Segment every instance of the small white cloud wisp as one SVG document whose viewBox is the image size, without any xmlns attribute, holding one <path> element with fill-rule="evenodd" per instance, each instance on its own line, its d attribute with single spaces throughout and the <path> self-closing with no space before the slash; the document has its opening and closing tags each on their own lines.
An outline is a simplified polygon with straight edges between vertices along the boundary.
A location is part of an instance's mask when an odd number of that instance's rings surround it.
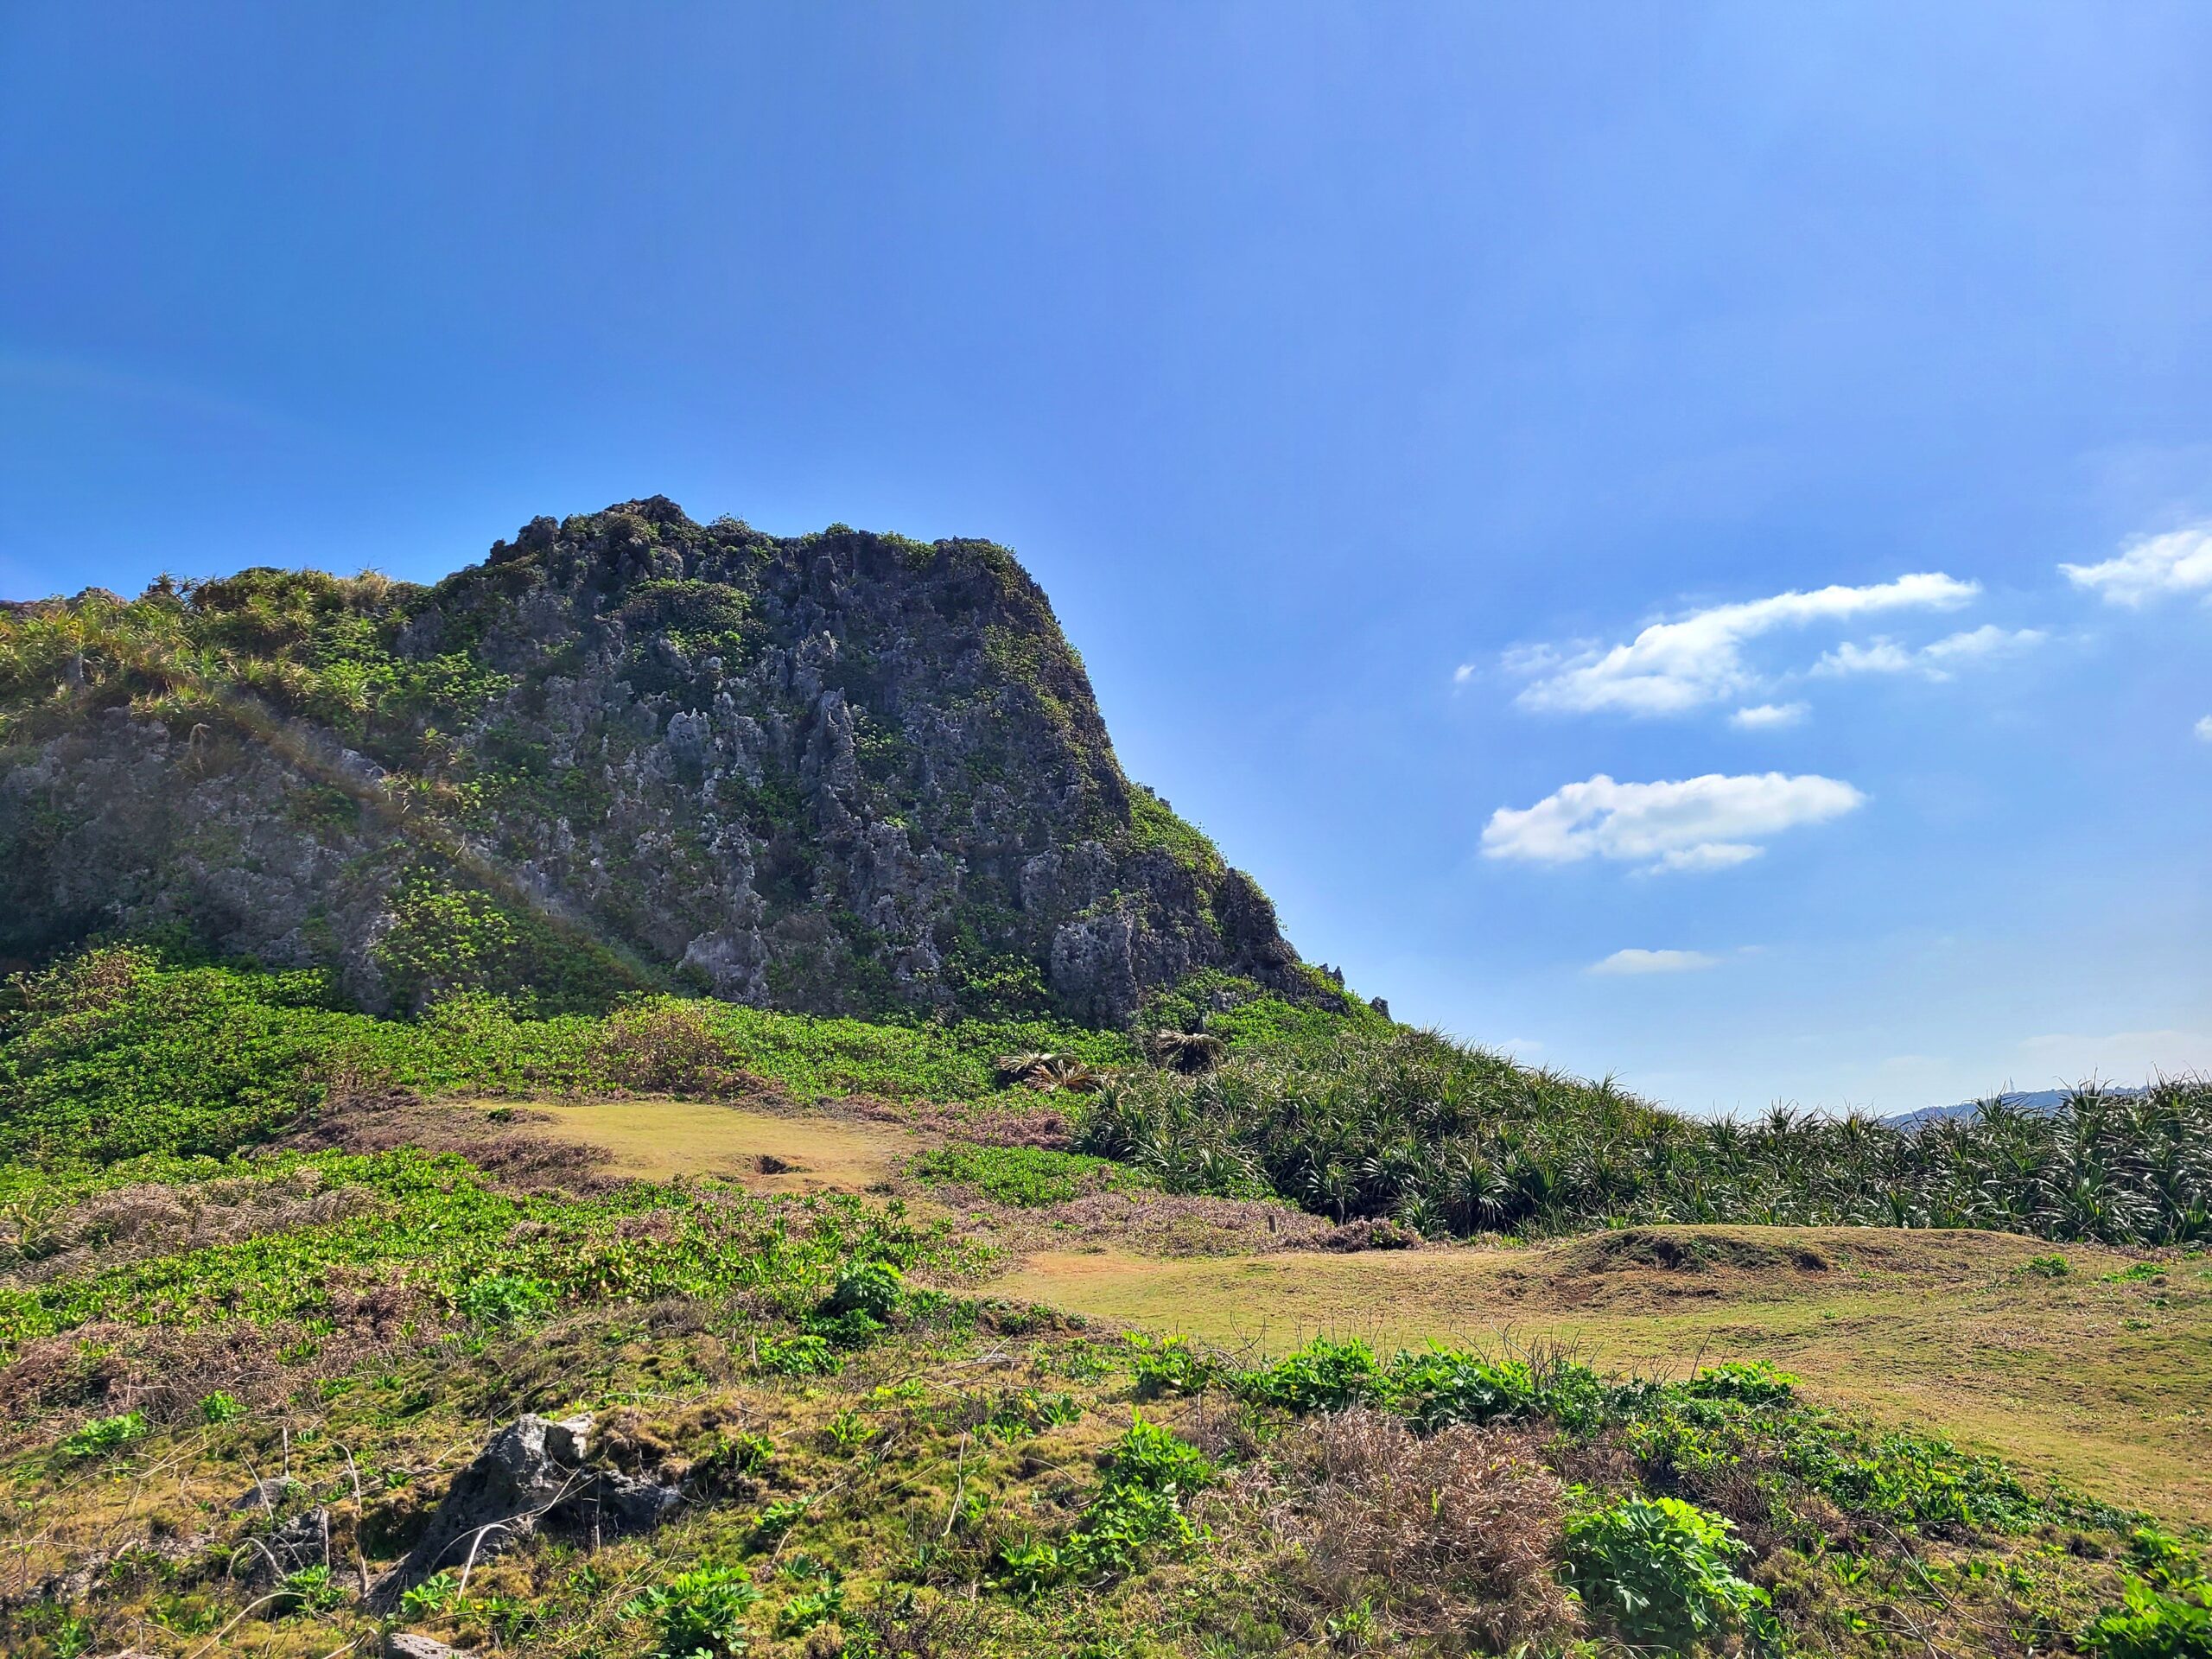
<svg viewBox="0 0 2212 1659">
<path fill-rule="evenodd" d="M 2137 609 L 2156 600 L 2196 592 L 2212 595 L 2212 520 L 2131 543 L 2113 558 L 2088 565 L 2063 563 L 2058 568 L 2075 586 L 2095 593 L 2110 603 Z"/>
<path fill-rule="evenodd" d="M 1772 730 L 1787 728 L 1802 724 L 1809 711 L 1807 704 L 1801 701 L 1779 705 L 1767 704 L 1740 708 L 1729 716 L 1729 725 L 1742 730 Z"/>
<path fill-rule="evenodd" d="M 1566 657 L 1538 647 L 1508 654 L 1507 670 L 1537 675 L 1516 698 L 1519 705 L 1532 710 L 1583 713 L 1611 710 L 1646 715 L 1681 713 L 1739 695 L 1757 685 L 1758 677 L 1744 657 L 1748 642 L 1775 631 L 1892 611 L 1954 609 L 1980 592 L 1979 584 L 1935 571 L 1907 575 L 1890 582 L 1857 587 L 1837 585 L 1714 607 L 1644 627 L 1632 640 L 1605 650 L 1588 648 Z"/>
<path fill-rule="evenodd" d="M 2193 728 L 2197 740 L 2212 744 L 2212 715 L 2209 715 L 2199 719 Z"/>
<path fill-rule="evenodd" d="M 1618 950 L 1586 969 L 1592 975 L 1607 976 L 1633 976 L 1675 974 L 1707 969 L 1717 965 L 1718 958 L 1703 952 L 1673 949 L 1651 950 L 1633 948 Z"/>
<path fill-rule="evenodd" d="M 1815 676 L 1833 677 L 1861 674 L 1917 674 L 1933 680 L 1947 680 L 1957 667 L 2031 649 L 2049 639 L 2044 632 L 2033 629 L 2007 630 L 1991 624 L 1954 634 L 1917 648 L 1907 648 L 1889 639 L 1878 639 L 1862 645 L 1848 640 L 1822 656 L 1810 671 Z"/>
<path fill-rule="evenodd" d="M 1482 851 L 1489 858 L 1548 864 L 1573 863 L 1594 857 L 1637 864 L 1648 873 L 1711 871 L 1739 865 L 1760 855 L 1765 841 L 1788 830 L 1830 821 L 1861 808 L 1869 798 L 1847 782 L 1820 776 L 1772 773 L 1737 776 L 1714 774 L 1671 782 L 1621 783 L 1603 773 L 1562 787 L 1529 808 L 1496 810 L 1483 831 Z"/>
</svg>

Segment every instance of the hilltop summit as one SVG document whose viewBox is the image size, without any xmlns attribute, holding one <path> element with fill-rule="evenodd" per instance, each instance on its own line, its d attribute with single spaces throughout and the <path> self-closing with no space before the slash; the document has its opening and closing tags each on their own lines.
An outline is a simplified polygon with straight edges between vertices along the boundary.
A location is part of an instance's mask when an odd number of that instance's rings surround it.
<svg viewBox="0 0 2212 1659">
<path fill-rule="evenodd" d="M 977 540 L 914 541 L 842 527 L 785 539 L 727 518 L 703 526 L 659 496 L 560 521 L 543 517 L 435 587 L 264 568 L 189 584 L 163 580 L 132 601 L 98 591 L 11 608 L 0 631 L 0 951 L 37 956 L 88 936 L 167 929 L 272 965 L 331 967 L 351 998 L 372 1009 L 417 1007 L 460 988 L 587 1000 L 632 985 L 683 983 L 736 1002 L 819 1012 L 1058 1013 L 1098 1025 L 1128 1020 L 1147 992 L 1211 970 L 1299 996 L 1335 994 L 1283 939 L 1268 898 L 1117 763 L 1085 672 L 1039 588 L 1007 550 Z"/>
</svg>

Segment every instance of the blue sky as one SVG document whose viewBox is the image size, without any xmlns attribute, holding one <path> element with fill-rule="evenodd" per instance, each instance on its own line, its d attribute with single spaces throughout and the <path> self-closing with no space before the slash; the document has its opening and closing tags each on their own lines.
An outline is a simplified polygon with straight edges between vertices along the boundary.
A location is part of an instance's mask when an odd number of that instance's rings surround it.
<svg viewBox="0 0 2212 1659">
<path fill-rule="evenodd" d="M 1298 944 L 1408 1016 L 1703 1111 L 1795 1102 L 1898 1109 L 2082 1076 L 2212 1065 L 2212 10 L 2198 5 L 1163 5 L 143 7 L 0 3 L 0 595 L 21 597 L 271 562 L 435 578 L 527 520 L 652 493 L 787 533 L 830 523 L 1000 539 L 1022 554 L 1085 655 L 1124 760 L 1262 880 Z"/>
</svg>

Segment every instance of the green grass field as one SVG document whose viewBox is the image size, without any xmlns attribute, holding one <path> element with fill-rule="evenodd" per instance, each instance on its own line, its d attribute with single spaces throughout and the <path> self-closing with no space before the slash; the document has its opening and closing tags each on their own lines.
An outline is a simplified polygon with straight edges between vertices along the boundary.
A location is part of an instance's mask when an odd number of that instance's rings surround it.
<svg viewBox="0 0 2212 1659">
<path fill-rule="evenodd" d="M 1654 1655 L 2200 1659 L 2212 1484 L 2202 1452 L 2212 1392 L 2212 1262 L 2182 1243 L 2107 1245 L 1972 1229 L 1640 1221 L 1464 1238 L 1279 1196 L 1223 1143 L 1083 1151 L 1140 1087 L 1154 1109 L 1294 1080 L 1264 1037 L 1265 1077 L 1110 1078 L 1096 1099 L 1003 1087 L 977 1030 L 867 1028 L 658 1003 L 544 1021 L 473 1003 L 409 1027 L 331 1010 L 299 986 L 109 954 L 34 989 L 0 1049 L 0 1654 L 322 1659 L 375 1651 L 391 1629 L 550 1659 L 871 1659 L 899 1654 L 1189 1659 L 1380 1653 L 1605 1659 Z M 442 1530 L 486 1440 L 525 1413 L 590 1414 L 589 1446 L 527 1525 L 462 1561 Z M 666 1495 L 651 1528 L 562 1503 L 573 1484 Z M 1421 1081 L 1434 1042 L 1373 1037 L 1393 1087 Z M 1550 1083 L 1601 1114 L 1645 1109 Z"/>
</svg>

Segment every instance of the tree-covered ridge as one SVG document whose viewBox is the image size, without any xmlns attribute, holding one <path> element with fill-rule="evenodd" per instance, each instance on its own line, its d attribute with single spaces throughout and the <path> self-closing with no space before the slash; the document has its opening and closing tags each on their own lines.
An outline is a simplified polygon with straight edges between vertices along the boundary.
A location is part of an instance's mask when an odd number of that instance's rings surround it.
<svg viewBox="0 0 2212 1659">
<path fill-rule="evenodd" d="M 329 966 L 363 1006 L 418 1007 L 457 988 L 531 994 L 550 1007 L 593 1006 L 623 990 L 688 988 L 753 1005 L 855 1014 L 932 1007 L 982 1015 L 1125 1020 L 1148 991 L 1205 970 L 1226 970 L 1297 996 L 1314 992 L 1258 888 L 1159 799 L 1122 777 L 1083 668 L 1040 591 L 1007 550 L 980 541 L 916 542 L 844 529 L 777 539 L 729 518 L 701 526 L 659 498 L 557 523 L 543 518 L 435 588 L 266 569 L 195 583 L 162 580 L 133 601 L 97 592 L 0 611 L 1 950 L 34 956 L 85 936 L 180 923 L 208 945 L 283 966 Z"/>
</svg>

